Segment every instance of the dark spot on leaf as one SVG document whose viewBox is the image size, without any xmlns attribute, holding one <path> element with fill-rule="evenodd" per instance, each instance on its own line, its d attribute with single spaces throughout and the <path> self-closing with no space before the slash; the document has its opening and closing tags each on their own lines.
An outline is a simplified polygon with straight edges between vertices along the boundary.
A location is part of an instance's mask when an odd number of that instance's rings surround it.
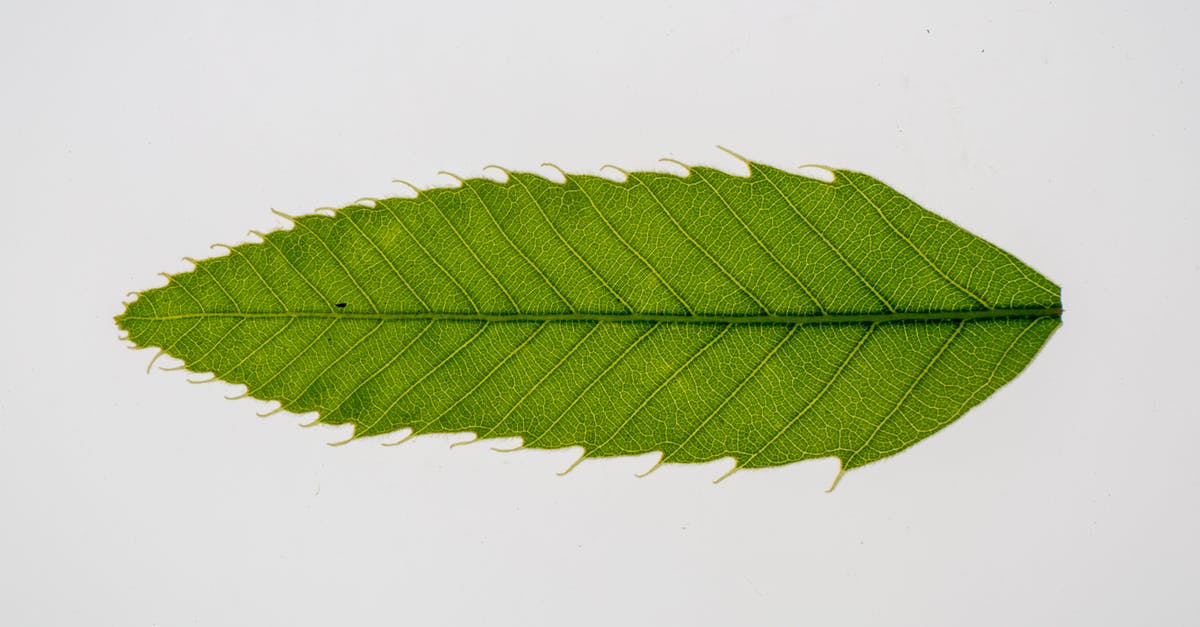
<svg viewBox="0 0 1200 627">
<path fill-rule="evenodd" d="M 343 302 L 339 303 L 335 303 L 337 304 L 335 306 L 339 308 L 345 308 L 347 304 Z"/>
</svg>

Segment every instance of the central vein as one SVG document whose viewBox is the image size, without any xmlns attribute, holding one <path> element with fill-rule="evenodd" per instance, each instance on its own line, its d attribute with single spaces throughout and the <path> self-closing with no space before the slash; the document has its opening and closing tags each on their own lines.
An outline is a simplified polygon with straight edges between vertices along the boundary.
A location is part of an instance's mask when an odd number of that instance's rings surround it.
<svg viewBox="0 0 1200 627">
<path fill-rule="evenodd" d="M 785 325 L 800 324 L 876 323 L 978 320 L 1001 319 L 1023 319 L 1061 316 L 1062 308 L 1014 308 L 960 311 L 865 313 L 795 315 L 757 315 L 614 313 L 468 313 L 434 312 L 389 312 L 369 313 L 320 311 L 268 312 L 216 312 L 134 317 L 126 319 L 160 321 L 205 318 L 331 318 L 412 321 L 427 320 L 491 322 L 565 322 L 666 323 L 781 324 Z"/>
</svg>

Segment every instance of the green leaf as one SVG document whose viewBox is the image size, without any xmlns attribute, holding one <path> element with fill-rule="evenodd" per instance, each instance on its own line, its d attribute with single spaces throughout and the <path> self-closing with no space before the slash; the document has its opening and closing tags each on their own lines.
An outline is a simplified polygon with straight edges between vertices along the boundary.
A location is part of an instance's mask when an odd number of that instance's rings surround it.
<svg viewBox="0 0 1200 627">
<path fill-rule="evenodd" d="M 261 235 L 262 242 L 239 245 L 139 295 L 116 320 L 138 347 L 157 346 L 193 370 L 248 387 L 247 396 L 280 401 L 282 410 L 319 413 L 319 423 L 354 425 L 354 439 L 411 428 L 409 435 L 472 431 L 481 439 L 520 436 L 525 448 L 583 447 L 583 458 L 662 452 L 660 464 L 736 459 L 735 471 L 836 455 L 844 472 L 901 451 L 949 424 L 1020 373 L 1060 323 L 1060 288 L 1009 254 L 932 213 L 867 174 L 835 169 L 830 183 L 747 161 L 749 177 L 693 166 L 686 176 L 651 172 L 624 173 L 625 181 L 570 173 L 561 184 L 536 175 L 506 171 L 506 182 L 470 178 L 457 187 L 420 191 L 414 198 L 392 198 L 293 219 L 294 228 Z"/>
</svg>

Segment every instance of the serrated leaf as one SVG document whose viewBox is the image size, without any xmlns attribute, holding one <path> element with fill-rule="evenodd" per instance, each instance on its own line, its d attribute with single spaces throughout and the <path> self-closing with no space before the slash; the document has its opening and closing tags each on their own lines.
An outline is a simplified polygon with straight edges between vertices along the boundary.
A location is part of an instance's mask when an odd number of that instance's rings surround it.
<svg viewBox="0 0 1200 627">
<path fill-rule="evenodd" d="M 685 176 L 652 172 L 627 173 L 624 181 L 568 173 L 561 184 L 533 174 L 506 172 L 507 180 L 463 179 L 460 185 L 294 219 L 294 228 L 260 235 L 262 242 L 239 245 L 139 295 L 116 320 L 138 347 L 157 346 L 193 370 L 248 387 L 247 396 L 277 401 L 289 412 L 318 412 L 320 423 L 354 425 L 354 439 L 411 428 L 410 434 L 471 431 L 481 439 L 519 436 L 527 448 L 584 447 L 582 458 L 662 452 L 660 464 L 736 459 L 735 471 L 835 455 L 845 471 L 897 453 L 952 422 L 1021 372 L 1060 323 L 1060 288 L 1001 249 L 924 209 L 869 175 L 836 169 L 830 183 L 748 161 L 749 177 L 696 166 Z"/>
</svg>

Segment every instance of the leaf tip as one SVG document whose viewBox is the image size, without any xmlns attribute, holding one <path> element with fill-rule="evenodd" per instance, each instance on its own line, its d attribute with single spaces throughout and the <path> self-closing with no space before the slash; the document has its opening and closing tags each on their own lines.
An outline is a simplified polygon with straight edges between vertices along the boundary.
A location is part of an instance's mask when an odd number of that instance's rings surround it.
<svg viewBox="0 0 1200 627">
<path fill-rule="evenodd" d="M 512 175 L 511 171 L 501 166 L 494 164 L 488 164 L 483 167 L 483 170 L 494 169 L 499 171 L 504 174 L 506 178 L 504 182 L 506 184 Z"/>
<path fill-rule="evenodd" d="M 630 172 L 624 169 L 612 164 L 606 164 L 601 166 L 600 170 L 610 169 L 615 171 L 623 175 L 627 179 L 631 176 Z"/>
<path fill-rule="evenodd" d="M 837 170 L 827 165 L 810 163 L 798 166 L 798 174 L 807 178 L 829 183 L 834 183 L 837 179 Z M 802 172 L 807 169 L 809 173 Z"/>
<path fill-rule="evenodd" d="M 824 492 L 831 493 L 835 490 L 845 473 L 847 469 L 844 466 L 839 468 L 839 471 L 836 476 L 830 487 Z"/>
<path fill-rule="evenodd" d="M 389 447 L 397 446 L 402 444 L 406 442 L 415 437 L 416 433 L 415 429 L 409 432 L 406 436 L 395 442 L 383 443 L 382 446 Z"/>
<path fill-rule="evenodd" d="M 660 457 L 660 459 L 650 468 L 644 472 L 635 474 L 635 477 L 639 478 L 643 478 L 649 475 L 654 472 L 658 469 L 663 466 L 664 462 L 664 457 Z"/>
<path fill-rule="evenodd" d="M 358 438 L 357 434 L 353 434 L 344 440 L 333 442 L 326 443 L 329 447 L 339 447 L 347 444 L 353 441 Z"/>
<path fill-rule="evenodd" d="M 271 207 L 270 211 L 274 214 L 287 220 L 293 223 L 297 222 L 295 217 L 285 213 Z"/>
<path fill-rule="evenodd" d="M 738 153 L 728 148 L 721 145 L 717 145 L 716 148 L 732 156 L 738 160 L 742 162 L 749 167 L 753 165 L 753 164 L 750 160 Z"/>
<path fill-rule="evenodd" d="M 691 177 L 691 167 L 688 165 L 682 162 L 672 158 L 665 157 L 659 159 L 659 161 L 676 165 L 684 169 L 685 173 L 684 178 Z"/>
<path fill-rule="evenodd" d="M 729 470 L 715 479 L 711 482 L 715 485 L 720 483 L 742 468 L 736 460 L 734 466 Z"/>
<path fill-rule="evenodd" d="M 555 170 L 565 179 L 569 178 L 569 176 L 561 167 L 556 164 L 549 162 L 544 162 L 540 165 L 543 167 L 547 167 L 551 168 Z"/>
<path fill-rule="evenodd" d="M 585 452 L 568 467 L 564 470 L 555 474 L 560 477 L 568 474 L 583 462 L 588 456 L 588 452 Z"/>
<path fill-rule="evenodd" d="M 466 179 L 454 173 L 442 170 L 437 173 L 440 175 L 444 175 L 452 178 L 459 182 L 461 185 L 465 186 L 467 183 Z"/>
<path fill-rule="evenodd" d="M 419 196 L 423 190 L 422 190 L 412 183 L 406 180 L 400 179 L 393 179 L 391 182 L 401 184 L 409 188 L 416 194 Z"/>
<path fill-rule="evenodd" d="M 256 412 L 256 415 L 261 418 L 265 418 L 276 414 L 284 410 L 285 406 L 281 403 L 279 406 L 271 410 L 264 412 Z M 249 394 L 248 390 L 246 394 Z M 306 426 L 311 426 L 309 425 L 303 425 Z"/>
<path fill-rule="evenodd" d="M 146 368 L 146 374 L 150 374 L 151 371 L 154 364 L 165 352 L 164 350 L 160 349 L 156 353 L 151 359 Z"/>
<path fill-rule="evenodd" d="M 472 437 L 469 439 L 453 443 L 449 445 L 450 449 L 471 444 L 479 441 L 478 435 L 472 433 Z"/>
</svg>

